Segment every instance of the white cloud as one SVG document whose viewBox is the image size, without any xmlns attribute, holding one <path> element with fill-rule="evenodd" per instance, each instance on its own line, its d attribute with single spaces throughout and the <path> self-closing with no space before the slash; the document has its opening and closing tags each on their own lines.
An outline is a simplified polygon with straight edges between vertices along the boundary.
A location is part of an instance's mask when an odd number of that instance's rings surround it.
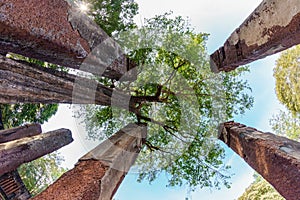
<svg viewBox="0 0 300 200">
<path fill-rule="evenodd" d="M 62 104 L 60 104 L 58 110 L 58 111 L 55 116 L 51 117 L 50 120 L 42 125 L 43 132 L 46 132 L 54 130 L 61 128 L 66 128 L 70 130 L 71 130 L 74 141 L 70 144 L 58 150 L 60 151 L 65 158 L 65 162 L 62 163 L 63 167 L 67 167 L 67 168 L 71 169 L 78 160 L 81 157 L 94 147 L 95 147 L 97 143 L 93 143 L 85 140 L 86 134 L 86 133 L 82 126 L 79 125 L 77 120 L 71 116 L 73 115 L 71 108 L 70 110 L 70 105 Z"/>
</svg>

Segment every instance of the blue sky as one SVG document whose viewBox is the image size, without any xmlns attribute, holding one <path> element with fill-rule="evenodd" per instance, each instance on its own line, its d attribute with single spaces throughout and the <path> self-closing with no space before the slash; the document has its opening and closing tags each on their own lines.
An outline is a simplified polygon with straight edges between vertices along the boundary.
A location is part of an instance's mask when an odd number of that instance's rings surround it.
<svg viewBox="0 0 300 200">
<path fill-rule="evenodd" d="M 141 23 L 144 17 L 148 18 L 171 10 L 177 15 L 188 16 L 197 32 L 204 32 L 211 33 L 207 44 L 208 52 L 211 53 L 221 46 L 222 46 L 226 39 L 246 18 L 259 4 L 262 0 L 215 0 L 211 1 L 207 0 L 187 0 L 183 1 L 175 0 L 138 0 L 140 7 L 140 15 L 135 19 Z M 150 186 L 147 182 L 139 183 L 136 182 L 136 174 L 130 172 L 125 179 L 115 196 L 115 200 L 133 200 L 137 199 L 150 200 L 156 199 L 161 200 L 183 200 L 187 197 L 194 200 L 212 200 L 216 199 L 229 200 L 235 199 L 243 193 L 245 188 L 250 184 L 252 180 L 253 170 L 228 148 L 226 160 L 230 164 L 232 164 L 232 170 L 235 174 L 232 179 L 232 188 L 218 190 L 208 189 L 198 190 L 189 194 L 187 188 L 166 188 L 166 175 L 163 175 Z M 274 90 L 275 83 L 272 75 L 272 71 L 278 54 L 255 62 L 250 63 L 251 73 L 242 78 L 248 79 L 251 86 L 255 100 L 254 107 L 243 116 L 239 116 L 234 120 L 264 131 L 271 131 L 269 125 L 269 119 L 282 108 L 277 101 Z M 76 119 L 72 118 L 72 112 L 68 105 L 59 106 L 59 112 L 53 117 L 43 127 L 44 132 L 62 127 L 71 129 L 75 140 L 73 143 L 65 147 L 60 150 L 66 159 L 64 166 L 71 168 L 81 156 L 98 144 L 91 142 L 85 141 L 85 132 Z"/>
</svg>

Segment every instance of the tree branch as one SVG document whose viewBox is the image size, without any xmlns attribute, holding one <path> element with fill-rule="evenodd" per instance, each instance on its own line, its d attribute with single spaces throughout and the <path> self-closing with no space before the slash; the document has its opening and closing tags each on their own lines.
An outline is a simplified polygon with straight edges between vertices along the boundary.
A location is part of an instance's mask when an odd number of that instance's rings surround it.
<svg viewBox="0 0 300 200">
<path fill-rule="evenodd" d="M 157 121 L 151 118 L 140 115 L 142 114 L 137 113 L 136 114 L 138 118 L 138 120 L 142 120 L 153 123 L 154 124 L 156 124 L 162 127 L 163 129 L 164 127 L 164 130 L 176 138 L 185 143 L 186 143 L 188 142 L 184 140 L 172 132 L 173 131 L 177 131 L 176 129 L 167 125 L 162 122 Z"/>
<path fill-rule="evenodd" d="M 159 147 L 155 146 L 154 146 L 148 141 L 146 141 L 145 144 L 150 150 L 152 152 L 156 150 L 161 150 Z"/>
<path fill-rule="evenodd" d="M 166 85 L 175 75 L 176 71 L 175 68 L 169 77 L 165 82 L 163 85 Z"/>
<path fill-rule="evenodd" d="M 131 98 L 131 102 L 135 103 L 150 102 L 159 102 L 161 103 L 166 101 L 159 98 L 162 92 L 162 89 L 163 85 L 157 85 L 157 90 L 154 96 L 145 96 L 147 95 L 141 96 L 132 96 Z"/>
<path fill-rule="evenodd" d="M 165 102 L 165 101 L 156 96 L 132 96 L 130 100 L 132 103 L 136 103 L 149 102 L 149 103 L 154 102 L 162 103 Z"/>
</svg>

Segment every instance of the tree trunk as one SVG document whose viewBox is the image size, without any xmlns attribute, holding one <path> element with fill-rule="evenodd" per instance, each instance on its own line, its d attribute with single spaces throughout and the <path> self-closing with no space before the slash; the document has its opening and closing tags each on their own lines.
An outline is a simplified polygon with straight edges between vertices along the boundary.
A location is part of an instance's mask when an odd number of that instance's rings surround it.
<svg viewBox="0 0 300 200">
<path fill-rule="evenodd" d="M 284 197 L 288 200 L 298 200 L 300 196 L 300 143 L 292 140 L 269 133 L 265 133 L 238 123 L 228 122 L 221 125 L 219 138 L 224 142 L 241 157 L 254 169 L 260 174 Z"/>
<path fill-rule="evenodd" d="M 71 5 L 65 0 L 2 0 L 0 6 L 0 47 L 1 45 L 0 54 L 5 55 L 10 52 L 18 54 L 67 67 L 78 69 L 102 76 L 114 79 L 135 79 L 135 73 L 126 73 L 136 66 L 132 61 L 128 60 L 120 48 L 113 39 L 108 36 L 102 29 L 76 7 Z M 83 66 L 83 62 L 86 62 Z"/>
<path fill-rule="evenodd" d="M 244 22 L 240 27 L 236 29 L 226 41 L 223 47 L 222 47 L 211 55 L 211 67 L 214 72 L 225 71 L 230 71 L 240 66 L 276 53 L 282 51 L 300 43 L 300 25 L 299 27 L 300 19 L 300 5 L 299 0 L 291 0 L 287 1 L 281 0 L 264 0 Z"/>
<path fill-rule="evenodd" d="M 105 200 L 110 200 L 113 196 L 138 155 L 145 140 L 146 136 L 146 124 L 129 124 L 86 155 L 82 157 L 72 170 L 68 171 L 53 184 L 40 194 L 33 198 L 33 200 L 37 200 L 41 199 L 46 200 Z"/>
<path fill-rule="evenodd" d="M 23 138 L 9 142 L 3 143 L 0 144 L 0 175 L 10 172 L 18 168 L 22 164 L 36 159 L 52 152 L 72 142 L 73 141 L 70 130 L 65 129 L 60 129 L 58 130 L 30 137 Z"/>
</svg>

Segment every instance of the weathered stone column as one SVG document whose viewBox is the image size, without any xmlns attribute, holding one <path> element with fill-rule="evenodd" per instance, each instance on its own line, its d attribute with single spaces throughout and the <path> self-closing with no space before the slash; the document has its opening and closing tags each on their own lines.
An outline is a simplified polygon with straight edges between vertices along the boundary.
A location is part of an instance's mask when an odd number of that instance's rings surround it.
<svg viewBox="0 0 300 200">
<path fill-rule="evenodd" d="M 71 200 L 110 200 L 113 196 L 138 155 L 146 137 L 147 128 L 145 124 L 130 124 L 119 131 L 80 159 L 73 169 L 67 172 L 53 184 L 40 194 L 33 198 L 35 200 Z"/>
<path fill-rule="evenodd" d="M 0 143 L 2 143 L 19 139 L 26 137 L 29 137 L 37 135 L 41 133 L 42 133 L 41 127 L 40 124 L 28 124 L 30 125 L 26 125 L 10 129 L 4 130 L 0 130 Z"/>
<path fill-rule="evenodd" d="M 72 136 L 70 131 L 66 129 L 61 129 L 30 137 L 27 137 L 8 142 L 0 144 L 0 175 L 10 172 L 16 169 L 22 164 L 36 159 L 54 151 L 72 142 L 73 141 Z"/>
<path fill-rule="evenodd" d="M 0 175 L 0 193 L 3 198 L 6 199 L 27 200 L 31 197 L 31 195 L 25 186 L 19 174 L 17 169 L 14 169 L 16 170 Z M 14 129 L 4 130 L 4 126 L 2 116 L 2 111 L 0 108 L 0 143 L 1 143 L 29 136 L 33 136 L 41 133 L 41 127 L 39 124 L 35 124 L 27 125 L 15 128 Z"/>
<path fill-rule="evenodd" d="M 213 72 L 226 71 L 230 71 L 240 66 L 276 53 L 284 50 L 300 43 L 300 5 L 299 0 L 264 0 L 242 24 L 239 28 L 238 27 L 226 41 L 223 47 L 222 47 L 211 55 L 211 67 Z"/>
<path fill-rule="evenodd" d="M 280 194 L 288 200 L 298 200 L 300 196 L 300 143 L 292 140 L 269 133 L 265 133 L 238 123 L 228 122 L 220 125 L 220 133 L 219 138 L 224 142 L 241 157 L 254 169 L 266 179 L 269 183 L 273 185 Z"/>
<path fill-rule="evenodd" d="M 13 60 L 0 55 L 0 103 L 58 103 L 81 104 L 95 104 L 107 106 L 111 106 L 111 105 L 133 111 L 135 106 L 134 102 L 130 102 L 131 97 L 128 95 L 99 84 L 97 81 L 90 79 L 81 77 L 47 68 L 42 67 L 27 63 Z"/>
<path fill-rule="evenodd" d="M 102 29 L 83 13 L 76 6 L 72 5 L 66 0 L 0 0 L 0 54 L 4 55 L 9 52 L 18 54 L 67 67 L 78 69 L 111 78 L 116 79 L 130 79 L 134 78 L 134 74 L 126 74 L 128 71 L 136 66 L 132 61 L 128 60 L 116 42 L 107 35 Z M 87 61 L 88 65 L 81 66 L 83 61 Z"/>
</svg>

